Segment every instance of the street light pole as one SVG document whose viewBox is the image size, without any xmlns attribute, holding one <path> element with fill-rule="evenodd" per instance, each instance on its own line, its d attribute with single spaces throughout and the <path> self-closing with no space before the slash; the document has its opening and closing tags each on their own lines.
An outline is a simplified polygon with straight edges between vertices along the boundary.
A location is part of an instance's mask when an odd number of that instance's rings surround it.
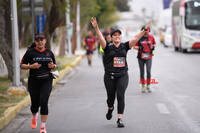
<svg viewBox="0 0 200 133">
<path fill-rule="evenodd" d="M 24 95 L 25 93 L 25 87 L 21 85 L 20 80 L 20 66 L 19 61 L 20 63 L 19 54 L 19 43 L 18 32 L 18 28 L 17 11 L 17 4 L 16 0 L 10 0 L 11 2 L 11 21 L 12 27 L 11 25 L 12 29 L 12 52 L 13 68 L 13 78 L 12 85 L 8 90 L 9 93 L 14 94 L 20 94 Z"/>
<path fill-rule="evenodd" d="M 11 0 L 11 14 L 12 30 L 12 53 L 13 59 L 12 57 L 13 61 L 13 85 L 15 86 L 19 86 L 20 84 L 20 76 L 19 59 L 20 61 L 19 56 L 19 44 L 18 31 L 18 27 L 17 12 L 17 5 L 16 0 Z"/>
</svg>

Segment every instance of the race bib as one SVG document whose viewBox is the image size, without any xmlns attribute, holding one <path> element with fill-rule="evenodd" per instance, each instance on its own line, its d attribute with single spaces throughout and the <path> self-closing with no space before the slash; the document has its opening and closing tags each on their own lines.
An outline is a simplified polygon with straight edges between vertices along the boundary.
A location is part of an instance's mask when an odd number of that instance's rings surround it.
<svg viewBox="0 0 200 133">
<path fill-rule="evenodd" d="M 142 53 L 141 56 L 142 59 L 150 59 L 151 57 L 151 53 L 147 52 L 149 53 Z"/>
<path fill-rule="evenodd" d="M 125 67 L 125 57 L 114 57 L 113 67 Z"/>
</svg>

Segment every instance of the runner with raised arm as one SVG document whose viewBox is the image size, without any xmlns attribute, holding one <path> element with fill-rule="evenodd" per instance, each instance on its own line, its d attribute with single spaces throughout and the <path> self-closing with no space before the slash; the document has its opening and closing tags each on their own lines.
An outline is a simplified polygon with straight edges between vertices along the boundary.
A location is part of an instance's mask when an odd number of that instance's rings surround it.
<svg viewBox="0 0 200 133">
<path fill-rule="evenodd" d="M 127 56 L 127 52 L 132 48 L 135 43 L 137 43 L 140 38 L 144 35 L 146 30 L 149 28 L 150 22 L 147 24 L 146 28 L 133 37 L 133 39 L 124 43 L 121 42 L 122 37 L 121 36 L 122 32 L 118 29 L 116 29 L 111 32 L 111 36 L 112 42 L 108 43 L 106 43 L 106 41 L 98 26 L 96 19 L 92 17 L 91 20 L 92 25 L 95 30 L 98 37 L 100 43 L 104 51 L 104 57 L 103 55 L 104 60 L 103 60 L 105 65 L 104 66 L 105 72 L 104 77 L 104 81 L 105 87 L 107 91 L 107 99 L 108 111 L 106 115 L 107 120 L 110 120 L 112 117 L 112 113 L 114 109 L 114 105 L 115 97 L 117 96 L 118 105 L 117 106 L 118 115 L 117 126 L 118 128 L 124 127 L 124 123 L 122 121 L 125 105 L 125 92 L 129 81 L 127 59 L 126 61 Z"/>
</svg>

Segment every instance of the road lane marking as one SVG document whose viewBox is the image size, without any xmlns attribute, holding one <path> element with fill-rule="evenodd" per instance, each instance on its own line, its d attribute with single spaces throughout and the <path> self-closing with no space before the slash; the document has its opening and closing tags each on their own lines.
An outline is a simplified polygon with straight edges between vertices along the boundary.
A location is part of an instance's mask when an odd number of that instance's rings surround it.
<svg viewBox="0 0 200 133">
<path fill-rule="evenodd" d="M 158 109 L 161 114 L 170 114 L 170 112 L 165 104 L 161 103 L 157 103 L 156 105 Z"/>
<path fill-rule="evenodd" d="M 189 115 L 186 111 L 184 107 L 183 109 L 183 102 L 179 102 L 181 101 L 175 96 L 177 95 L 170 93 L 166 91 L 164 91 L 165 96 L 168 100 L 168 101 L 174 105 L 177 111 L 182 117 L 181 117 L 182 119 L 190 129 L 192 131 L 195 133 L 200 133 L 200 128 L 198 124 L 194 123 L 193 119 Z M 190 100 L 192 98 L 188 96 Z"/>
</svg>

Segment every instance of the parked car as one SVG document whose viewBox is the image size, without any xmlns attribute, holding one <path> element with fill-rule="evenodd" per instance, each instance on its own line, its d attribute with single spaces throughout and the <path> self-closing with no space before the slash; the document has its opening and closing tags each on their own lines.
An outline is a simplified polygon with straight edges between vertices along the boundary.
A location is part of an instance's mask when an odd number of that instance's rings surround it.
<svg viewBox="0 0 200 133">
<path fill-rule="evenodd" d="M 172 31 L 171 27 L 167 27 L 164 29 L 160 29 L 160 34 L 159 32 L 160 36 L 160 43 L 163 44 L 164 47 L 171 47 L 172 45 Z"/>
<path fill-rule="evenodd" d="M 170 47 L 174 46 L 172 44 L 172 31 L 171 27 L 167 27 L 164 33 L 163 32 L 164 41 L 165 45 Z"/>
</svg>

